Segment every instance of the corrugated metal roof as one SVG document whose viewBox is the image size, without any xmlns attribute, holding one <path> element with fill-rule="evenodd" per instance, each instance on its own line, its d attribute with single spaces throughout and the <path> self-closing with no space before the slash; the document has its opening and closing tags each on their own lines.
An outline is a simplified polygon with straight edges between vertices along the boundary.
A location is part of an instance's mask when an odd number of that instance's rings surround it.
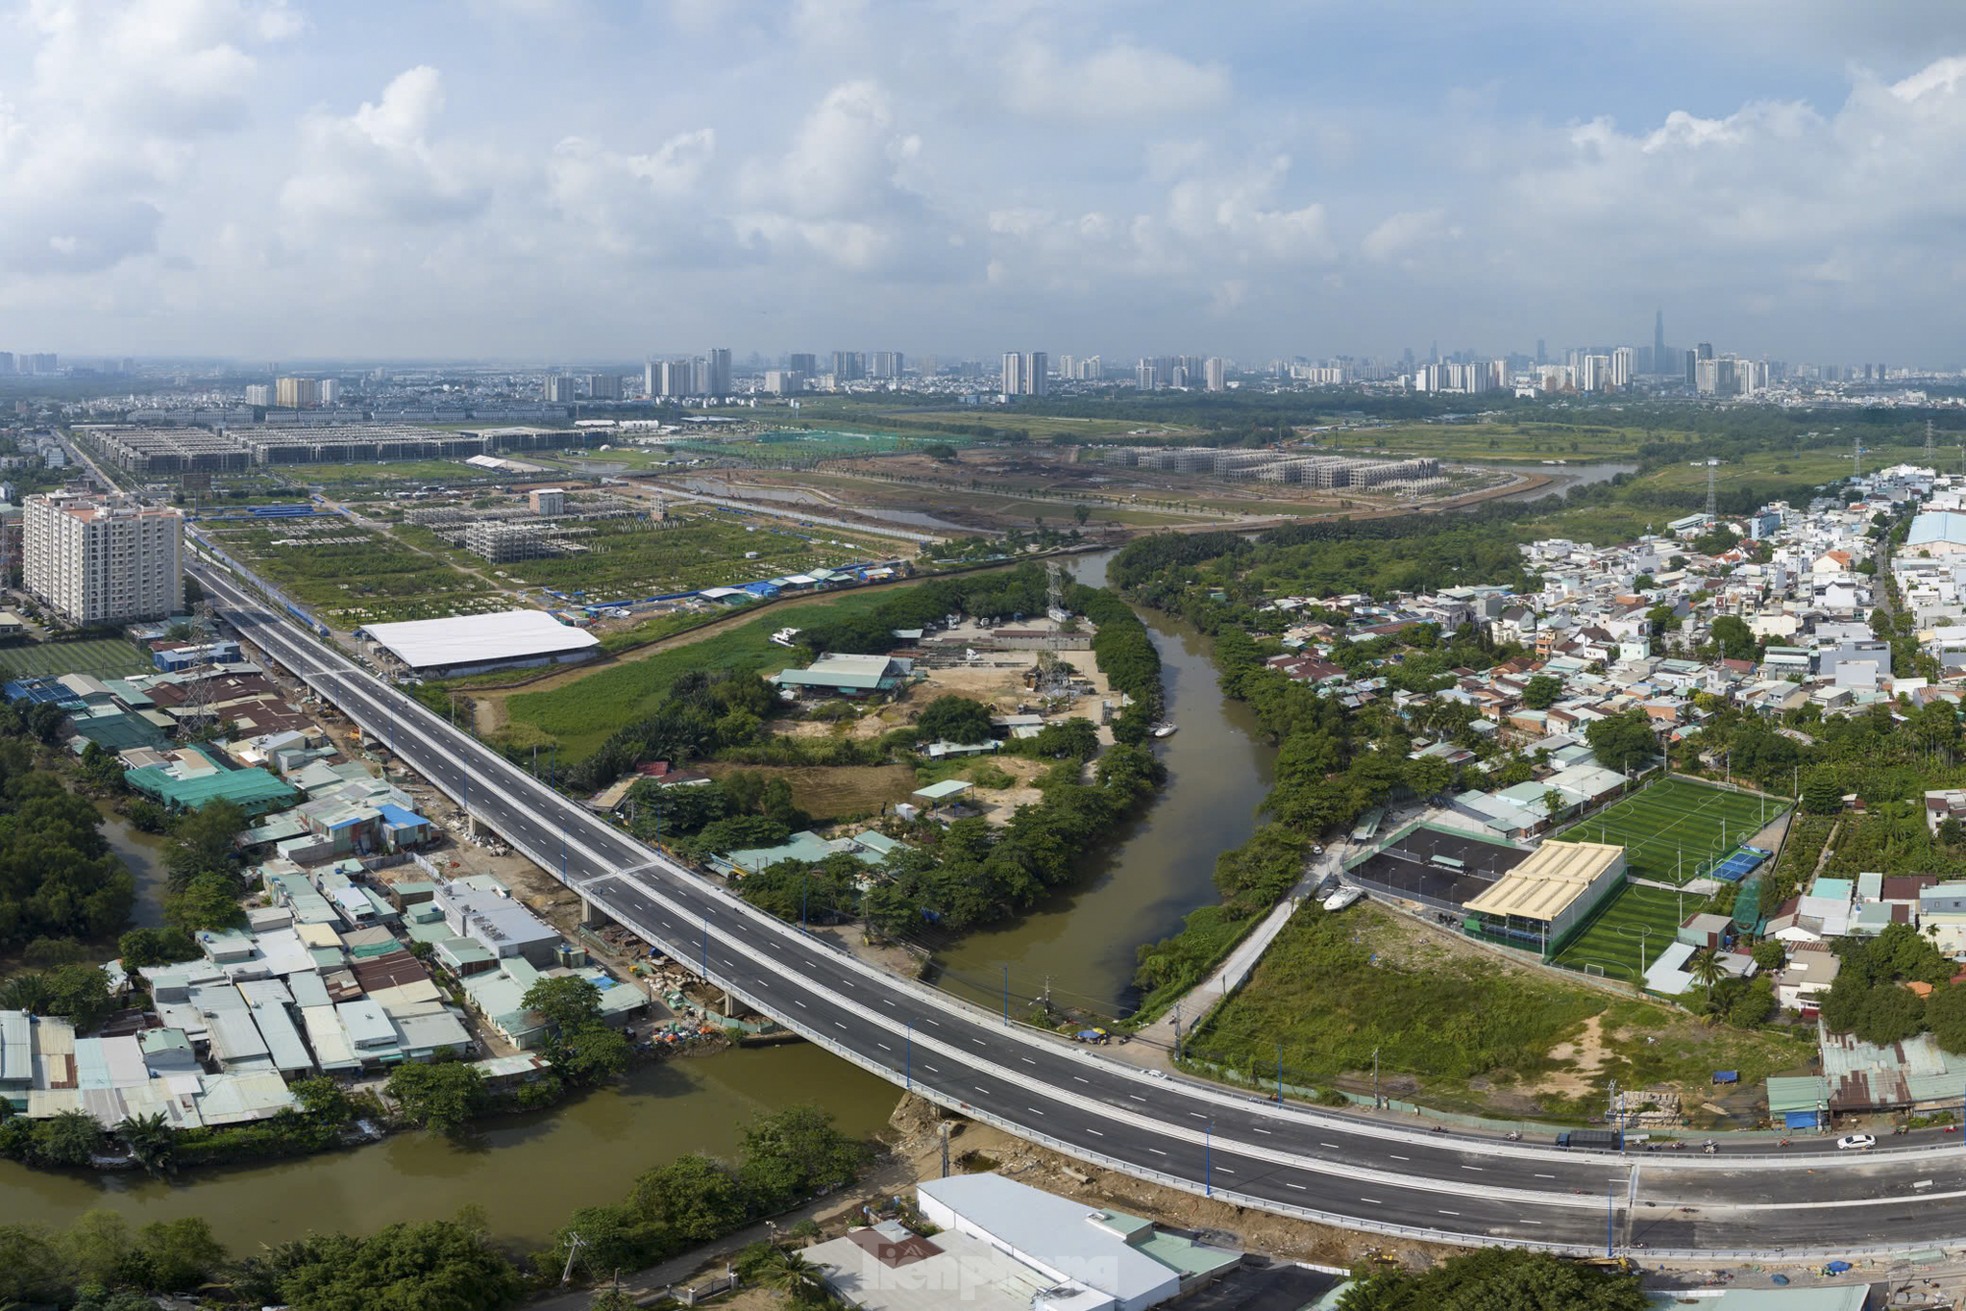
<svg viewBox="0 0 1966 1311">
<path fill-rule="evenodd" d="M 367 625 L 362 631 L 413 669 L 489 663 L 568 653 L 599 647 L 599 639 L 580 629 L 564 625 L 544 611 L 521 609 L 489 614 Z"/>
<path fill-rule="evenodd" d="M 1465 909 L 1476 913 L 1551 921 L 1563 913 L 1595 880 L 1624 858 L 1624 848 L 1612 844 L 1547 842 L 1523 862 L 1510 869 L 1489 889 L 1467 903 Z"/>
</svg>

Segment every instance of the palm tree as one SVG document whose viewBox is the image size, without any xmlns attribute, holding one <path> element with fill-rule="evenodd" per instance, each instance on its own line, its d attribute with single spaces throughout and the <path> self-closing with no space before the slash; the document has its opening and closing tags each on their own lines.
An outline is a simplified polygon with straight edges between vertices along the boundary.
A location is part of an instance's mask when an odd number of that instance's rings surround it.
<svg viewBox="0 0 1966 1311">
<path fill-rule="evenodd" d="M 128 1148 L 133 1156 L 149 1173 L 160 1174 L 167 1170 L 174 1155 L 176 1131 L 161 1112 L 129 1117 L 116 1126 L 116 1135 Z"/>
<path fill-rule="evenodd" d="M 1709 1005 L 1711 1005 L 1714 986 L 1729 976 L 1727 971 L 1718 958 L 1718 954 L 1711 949 L 1696 954 L 1688 964 L 1688 972 L 1694 981 L 1704 986 Z"/>
<path fill-rule="evenodd" d="M 776 1249 L 762 1277 L 763 1282 L 784 1291 L 798 1304 L 823 1303 L 829 1296 L 821 1266 L 809 1261 L 802 1253 L 789 1249 Z"/>
</svg>

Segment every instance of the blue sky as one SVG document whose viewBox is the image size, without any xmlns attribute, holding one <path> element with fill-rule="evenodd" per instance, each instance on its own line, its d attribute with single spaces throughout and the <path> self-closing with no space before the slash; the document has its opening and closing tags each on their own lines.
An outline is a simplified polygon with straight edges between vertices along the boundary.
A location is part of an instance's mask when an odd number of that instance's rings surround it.
<svg viewBox="0 0 1966 1311">
<path fill-rule="evenodd" d="M 580 362 L 730 346 L 740 353 L 851 348 L 985 356 L 1013 347 L 1074 354 L 1224 353 L 1255 364 L 1279 355 L 1511 349 L 1649 341 L 1652 309 L 1664 307 L 1670 338 L 1798 361 L 1966 364 L 1957 311 L 1966 258 L 1966 6 L 1949 3 L 1372 4 L 843 1 L 454 0 L 447 4 L 243 0 L 26 0 L 0 9 L 0 349 L 116 354 L 223 353 L 254 359 L 415 356 Z"/>
</svg>

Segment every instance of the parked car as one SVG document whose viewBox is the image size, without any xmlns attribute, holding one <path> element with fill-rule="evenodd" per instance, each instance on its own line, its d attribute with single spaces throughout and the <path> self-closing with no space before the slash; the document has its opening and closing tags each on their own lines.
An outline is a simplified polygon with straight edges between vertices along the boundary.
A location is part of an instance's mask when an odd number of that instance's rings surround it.
<svg viewBox="0 0 1966 1311">
<path fill-rule="evenodd" d="M 1837 1147 L 1843 1150 L 1867 1150 L 1875 1146 L 1877 1139 L 1871 1134 L 1852 1134 L 1838 1138 Z"/>
</svg>

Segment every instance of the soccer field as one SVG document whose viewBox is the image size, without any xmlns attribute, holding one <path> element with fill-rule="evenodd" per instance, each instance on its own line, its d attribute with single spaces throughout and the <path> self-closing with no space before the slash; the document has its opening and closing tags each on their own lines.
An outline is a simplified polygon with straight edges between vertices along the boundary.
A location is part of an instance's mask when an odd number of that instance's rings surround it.
<svg viewBox="0 0 1966 1311">
<path fill-rule="evenodd" d="M 1687 882 L 1788 809 L 1786 800 L 1745 795 L 1676 778 L 1666 777 L 1558 834 L 1554 840 L 1610 843 L 1625 846 L 1629 876 L 1676 884 Z"/>
<path fill-rule="evenodd" d="M 1682 908 L 1688 916 L 1706 905 L 1707 897 L 1681 894 L 1654 887 L 1626 884 L 1612 896 L 1601 913 L 1556 955 L 1556 964 L 1633 983 L 1642 980 L 1643 968 L 1674 942 Z"/>
<path fill-rule="evenodd" d="M 122 677 L 138 673 L 155 672 L 154 665 L 130 642 L 118 639 L 90 639 L 77 641 L 37 643 L 0 649 L 0 672 L 8 679 L 77 673 L 103 677 Z"/>
</svg>

